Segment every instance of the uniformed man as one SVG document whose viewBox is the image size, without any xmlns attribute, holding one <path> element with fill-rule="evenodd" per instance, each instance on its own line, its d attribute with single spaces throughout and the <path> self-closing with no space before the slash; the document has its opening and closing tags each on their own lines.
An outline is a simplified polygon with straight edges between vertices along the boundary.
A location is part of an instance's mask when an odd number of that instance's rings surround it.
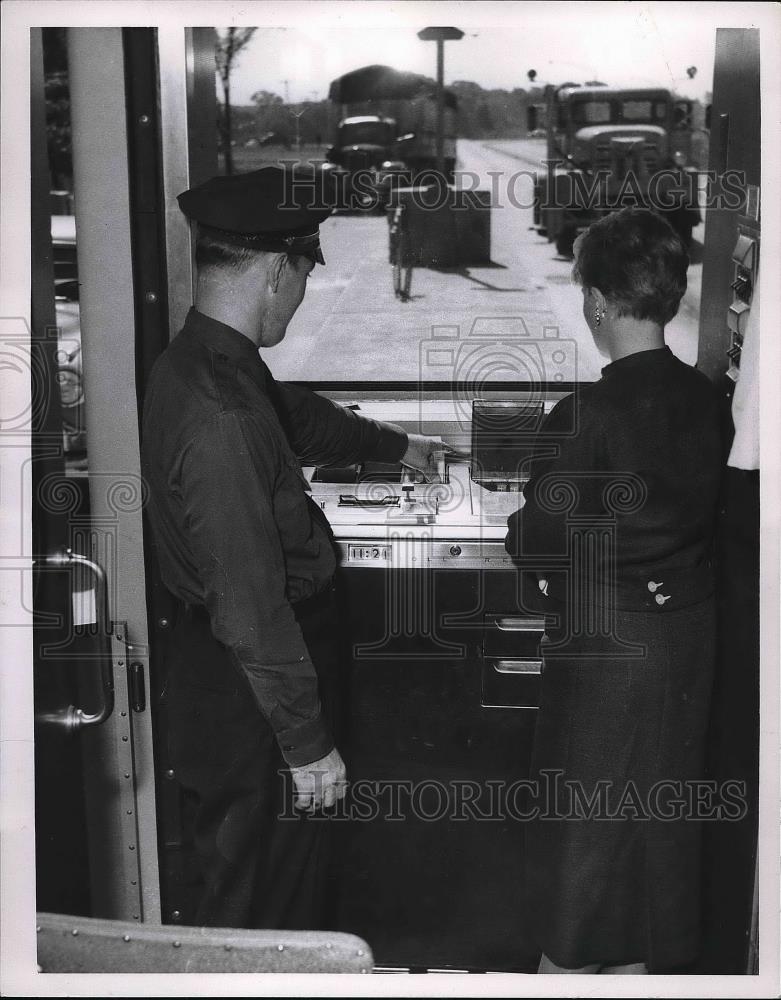
<svg viewBox="0 0 781 1000">
<path fill-rule="evenodd" d="M 293 791 L 298 808 L 328 807 L 345 794 L 345 768 L 333 737 L 334 673 L 338 667 L 333 596 L 335 552 L 328 522 L 308 494 L 299 463 L 347 465 L 361 460 L 398 461 L 425 472 L 434 470 L 440 442 L 362 417 L 300 387 L 276 382 L 257 350 L 279 344 L 305 293 L 307 279 L 317 263 L 324 264 L 318 229 L 331 210 L 292 169 L 269 166 L 249 174 L 215 178 L 179 196 L 180 210 L 197 225 L 197 297 L 182 329 L 156 363 L 147 386 L 143 425 L 143 460 L 150 493 L 149 510 L 163 582 L 181 604 L 165 691 L 170 759 L 178 780 L 196 801 L 194 836 L 204 883 L 194 922 L 212 926 L 299 928 L 322 926 L 327 824 L 302 814 L 291 821 L 284 797 Z M 294 204 L 296 190 L 308 201 Z"/>
</svg>

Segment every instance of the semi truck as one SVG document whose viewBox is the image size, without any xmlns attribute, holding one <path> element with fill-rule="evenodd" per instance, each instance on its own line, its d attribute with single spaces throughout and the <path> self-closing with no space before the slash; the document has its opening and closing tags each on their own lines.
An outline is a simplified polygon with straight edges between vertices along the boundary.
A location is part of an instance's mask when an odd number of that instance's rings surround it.
<svg viewBox="0 0 781 1000">
<path fill-rule="evenodd" d="M 528 128 L 531 132 L 544 122 L 547 146 L 545 169 L 535 179 L 534 225 L 565 256 L 571 256 L 577 234 L 605 213 L 630 205 L 647 206 L 665 215 L 687 245 L 691 242 L 693 228 L 701 221 L 698 203 L 698 173 L 693 160 L 692 139 L 696 129 L 693 122 L 694 103 L 663 88 L 630 88 L 570 83 L 545 88 L 545 104 L 529 106 Z"/>
</svg>

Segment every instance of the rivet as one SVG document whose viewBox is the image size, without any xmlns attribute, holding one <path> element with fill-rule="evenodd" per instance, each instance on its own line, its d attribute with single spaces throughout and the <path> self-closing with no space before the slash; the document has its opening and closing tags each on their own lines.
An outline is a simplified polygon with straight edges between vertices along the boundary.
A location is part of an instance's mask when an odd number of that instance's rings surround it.
<svg viewBox="0 0 781 1000">
<path fill-rule="evenodd" d="M 131 775 L 130 774 L 129 772 L 125 772 L 124 775 L 125 779 L 129 779 Z"/>
<path fill-rule="evenodd" d="M 331 942 L 327 942 L 326 945 L 326 949 L 332 949 L 332 944 Z"/>
<path fill-rule="evenodd" d="M 79 933 L 78 929 L 76 928 L 74 928 L 71 933 L 72 933 L 73 936 L 77 936 Z"/>
<path fill-rule="evenodd" d="M 151 304 L 157 302 L 157 294 L 151 291 L 146 293 L 144 297 L 146 302 Z"/>
<path fill-rule="evenodd" d="M 128 742 L 128 736 L 123 736 L 122 739 L 123 742 Z"/>
<path fill-rule="evenodd" d="M 279 944 L 277 947 L 277 949 L 279 952 L 283 952 L 284 950 L 284 946 L 283 944 Z"/>
<path fill-rule="evenodd" d="M 232 945 L 228 944 L 226 944 L 224 945 L 224 949 L 226 952 L 230 952 L 232 949 Z"/>
<path fill-rule="evenodd" d="M 359 957 L 363 957 L 364 955 L 364 951 L 361 949 L 360 948 L 357 952 L 357 956 Z"/>
<path fill-rule="evenodd" d="M 36 927 L 36 933 L 40 933 L 42 928 L 41 927 L 40 925 Z"/>
<path fill-rule="evenodd" d="M 134 851 L 135 849 L 135 845 L 131 845 L 133 844 L 129 845 L 128 844 L 129 850 Z"/>
<path fill-rule="evenodd" d="M 171 914 L 171 918 L 174 920 L 178 920 L 181 918 L 181 914 L 179 910 L 174 910 Z"/>
<path fill-rule="evenodd" d="M 362 968 L 361 970 L 361 974 L 367 974 L 369 970 L 365 968 Z"/>
<path fill-rule="evenodd" d="M 139 914 L 133 914 L 133 919 L 135 920 L 139 920 L 140 918 Z"/>
<path fill-rule="evenodd" d="M 124 711 L 123 710 L 120 714 L 121 717 L 126 717 L 127 713 Z"/>
<path fill-rule="evenodd" d="M 137 884 L 137 880 L 131 880 L 131 885 L 136 886 Z"/>
<path fill-rule="evenodd" d="M 179 941 L 174 941 L 173 943 L 173 947 L 176 948 L 182 947 L 181 946 L 181 942 Z"/>
<path fill-rule="evenodd" d="M 124 661 L 122 660 L 118 660 L 118 664 L 119 666 L 123 666 L 124 665 Z"/>
<path fill-rule="evenodd" d="M 129 809 L 126 812 L 126 814 L 130 816 L 131 815 L 133 814 L 133 811 Z"/>
<path fill-rule="evenodd" d="M 131 940 L 130 935 L 126 934 L 123 935 L 123 940 L 124 942 L 128 942 Z"/>
<path fill-rule="evenodd" d="M 168 627 L 169 623 L 168 619 L 166 618 L 163 618 L 159 619 L 158 624 L 160 628 L 164 628 Z"/>
<path fill-rule="evenodd" d="M 166 778 L 171 779 L 175 778 L 175 773 L 173 769 L 170 769 L 165 772 L 166 776 Z"/>
<path fill-rule="evenodd" d="M 140 115 L 138 120 L 140 124 L 145 125 L 150 124 L 150 117 L 145 114 Z"/>
</svg>

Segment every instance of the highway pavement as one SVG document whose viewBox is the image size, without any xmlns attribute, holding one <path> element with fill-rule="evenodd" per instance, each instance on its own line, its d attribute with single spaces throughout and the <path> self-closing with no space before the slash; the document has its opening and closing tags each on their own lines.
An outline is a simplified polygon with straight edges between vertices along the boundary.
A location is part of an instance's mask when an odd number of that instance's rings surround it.
<svg viewBox="0 0 781 1000">
<path fill-rule="evenodd" d="M 264 352 L 264 358 L 277 378 L 308 381 L 414 381 L 421 377 L 445 380 L 464 378 L 510 381 L 526 377 L 522 360 L 534 343 L 559 339 L 563 353 L 543 378 L 585 381 L 596 380 L 605 361 L 597 352 L 582 316 L 582 294 L 571 280 L 571 261 L 558 257 L 554 246 L 532 229 L 531 174 L 544 153 L 544 142 L 532 140 L 479 142 L 459 141 L 459 184 L 492 191 L 490 262 L 480 266 L 441 270 L 418 268 L 413 271 L 410 302 L 394 298 L 387 223 L 384 215 L 338 214 L 326 220 L 321 230 L 326 267 L 317 267 L 309 280 L 306 296 L 281 345 Z M 696 360 L 702 232 L 697 228 L 688 291 L 679 315 L 668 328 L 668 344 L 688 364 Z M 463 348 L 479 343 L 478 353 Z"/>
</svg>

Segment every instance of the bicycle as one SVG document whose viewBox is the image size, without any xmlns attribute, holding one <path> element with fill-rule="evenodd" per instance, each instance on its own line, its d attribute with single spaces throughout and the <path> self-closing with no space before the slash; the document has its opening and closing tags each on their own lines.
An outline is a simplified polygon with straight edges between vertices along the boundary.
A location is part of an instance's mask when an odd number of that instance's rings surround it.
<svg viewBox="0 0 781 1000">
<path fill-rule="evenodd" d="M 394 208 L 392 216 L 389 215 L 390 234 L 389 249 L 390 262 L 392 266 L 392 278 L 395 297 L 404 302 L 409 301 L 413 267 L 411 248 L 408 244 L 408 236 L 405 232 L 404 217 L 404 205 L 399 205 Z"/>
</svg>

